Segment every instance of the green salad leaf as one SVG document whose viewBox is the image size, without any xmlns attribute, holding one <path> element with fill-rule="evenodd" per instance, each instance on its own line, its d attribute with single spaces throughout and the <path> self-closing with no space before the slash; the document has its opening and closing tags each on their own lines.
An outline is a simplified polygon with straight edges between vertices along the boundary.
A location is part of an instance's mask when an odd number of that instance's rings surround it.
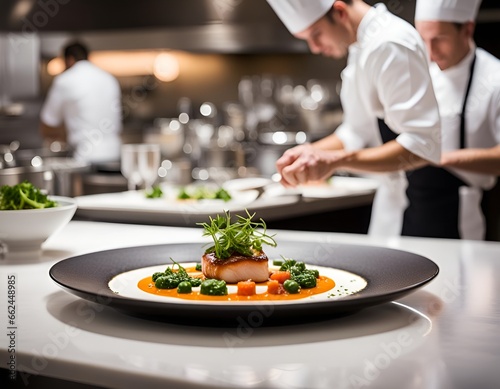
<svg viewBox="0 0 500 389">
<path fill-rule="evenodd" d="M 0 188 L 0 210 L 10 210 L 33 209 L 51 208 L 57 206 L 57 202 L 48 199 L 47 195 L 41 192 L 41 190 L 28 181 L 23 182 L 13 186 L 5 185 Z"/>
</svg>

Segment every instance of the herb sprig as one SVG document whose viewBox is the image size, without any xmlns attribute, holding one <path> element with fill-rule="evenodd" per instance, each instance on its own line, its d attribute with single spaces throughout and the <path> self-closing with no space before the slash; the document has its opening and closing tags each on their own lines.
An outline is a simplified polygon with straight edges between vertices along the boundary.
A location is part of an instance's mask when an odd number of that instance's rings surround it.
<svg viewBox="0 0 500 389">
<path fill-rule="evenodd" d="M 226 210 L 223 216 L 218 215 L 214 218 L 210 217 L 210 223 L 197 223 L 205 229 L 203 236 L 211 236 L 215 243 L 207 249 L 205 253 L 215 252 L 216 257 L 220 259 L 226 259 L 235 253 L 244 256 L 252 256 L 257 252 L 261 251 L 264 244 L 276 247 L 277 243 L 274 239 L 274 235 L 268 235 L 266 224 L 262 219 L 258 222 L 252 220 L 256 213 L 251 215 L 246 209 L 247 217 L 238 215 L 236 221 L 232 222 L 230 213 Z"/>
<path fill-rule="evenodd" d="M 153 186 L 150 190 L 145 192 L 145 197 L 150 199 L 161 198 L 163 197 L 163 192 L 160 186 Z"/>
</svg>

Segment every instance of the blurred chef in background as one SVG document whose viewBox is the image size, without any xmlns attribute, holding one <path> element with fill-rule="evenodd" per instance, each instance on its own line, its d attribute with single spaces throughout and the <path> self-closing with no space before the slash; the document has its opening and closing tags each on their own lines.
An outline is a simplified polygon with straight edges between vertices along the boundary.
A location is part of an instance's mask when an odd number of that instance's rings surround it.
<svg viewBox="0 0 500 389">
<path fill-rule="evenodd" d="M 121 91 L 118 81 L 110 74 L 88 61 L 88 50 L 82 43 L 74 42 L 64 48 L 65 71 L 54 78 L 46 100 L 41 112 L 41 124 L 40 129 L 42 136 L 46 142 L 56 141 L 65 141 L 73 150 L 73 155 L 76 159 L 95 164 L 118 161 L 120 157 L 122 123 L 121 106 Z"/>
<path fill-rule="evenodd" d="M 490 189 L 495 185 L 496 177 L 500 175 L 500 60 L 475 45 L 473 38 L 476 17 L 482 0 L 416 0 L 415 24 L 427 47 L 431 61 L 430 71 L 442 119 L 442 166 L 446 169 L 441 180 L 435 183 L 437 190 L 449 192 L 449 201 L 456 210 L 450 215 L 458 227 L 459 238 L 468 239 L 484 239 L 486 230 L 485 219 L 481 207 L 483 191 Z M 431 194 L 423 186 L 421 195 L 433 198 Z"/>
<path fill-rule="evenodd" d="M 372 7 L 360 0 L 267 0 L 284 24 L 294 36 L 307 42 L 312 52 L 335 58 L 348 57 L 347 67 L 342 72 L 341 100 L 344 113 L 343 123 L 334 133 L 312 144 L 298 146 L 287 151 L 276 163 L 284 186 L 294 186 L 316 180 L 326 179 L 336 170 L 340 168 L 352 171 L 378 172 L 381 184 L 375 196 L 369 233 L 381 235 L 405 235 L 428 236 L 429 225 L 442 221 L 442 215 L 435 214 L 415 198 L 417 212 L 403 212 L 408 204 L 404 189 L 406 185 L 405 171 L 410 171 L 408 187 L 413 187 L 412 177 L 419 176 L 416 169 L 431 163 L 438 164 L 441 158 L 440 127 L 439 113 L 429 73 L 425 44 L 413 26 L 389 12 L 383 3 Z M 428 219 L 437 218 L 423 223 L 418 212 L 427 212 Z"/>
</svg>

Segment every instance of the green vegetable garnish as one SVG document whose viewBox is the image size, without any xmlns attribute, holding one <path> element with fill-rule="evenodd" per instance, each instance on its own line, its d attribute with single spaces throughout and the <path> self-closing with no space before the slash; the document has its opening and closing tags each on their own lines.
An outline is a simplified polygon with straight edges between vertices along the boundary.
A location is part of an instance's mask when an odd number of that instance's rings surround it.
<svg viewBox="0 0 500 389">
<path fill-rule="evenodd" d="M 164 272 L 156 272 L 152 275 L 152 279 L 158 289 L 170 289 L 179 288 L 182 283 L 188 283 L 190 287 L 195 287 L 200 286 L 202 280 L 198 278 L 190 277 L 186 270 L 181 265 L 170 258 L 173 263 L 173 267 L 167 267 Z M 182 290 L 186 290 L 186 285 L 180 287 Z M 175 266 L 177 266 L 177 271 L 173 271 Z M 191 293 L 190 292 L 178 292 L 181 293 Z"/>
<path fill-rule="evenodd" d="M 201 283 L 200 294 L 206 295 L 219 296 L 227 295 L 228 293 L 226 282 L 224 280 L 208 279 Z"/>
<path fill-rule="evenodd" d="M 317 283 L 317 279 L 319 276 L 319 271 L 317 270 L 307 269 L 305 263 L 291 259 L 284 258 L 285 260 L 281 266 L 279 271 L 286 271 L 290 272 L 291 280 L 295 281 L 301 288 L 311 288 L 316 287 Z"/>
<path fill-rule="evenodd" d="M 286 280 L 283 284 L 284 289 L 289 293 L 292 294 L 296 294 L 300 292 L 300 285 L 296 281 L 289 279 L 290 280 Z"/>
<path fill-rule="evenodd" d="M 12 186 L 5 185 L 0 188 L 0 210 L 10 210 L 33 209 L 51 208 L 57 206 L 56 202 L 48 199 L 46 194 L 42 193 L 39 188 L 35 187 L 32 183 L 26 181 Z"/>
<path fill-rule="evenodd" d="M 205 229 L 203 236 L 211 236 L 215 244 L 206 249 L 205 253 L 210 253 L 214 252 L 217 258 L 222 259 L 226 259 L 235 254 L 249 257 L 262 250 L 262 245 L 266 244 L 276 248 L 277 244 L 273 237 L 266 233 L 266 224 L 261 218 L 259 222 L 251 221 L 255 214 L 250 215 L 246 209 L 247 217 L 237 215 L 237 220 L 232 224 L 230 214 L 227 210 L 224 216 L 217 215 L 215 219 L 210 216 L 210 223 L 197 223 Z"/>
<path fill-rule="evenodd" d="M 159 186 L 155 186 L 149 191 L 147 191 L 145 192 L 146 198 L 162 198 L 163 196 L 163 192 Z"/>
<path fill-rule="evenodd" d="M 189 199 L 192 197 L 187 193 L 185 188 L 181 188 L 181 189 L 177 197 L 179 199 Z"/>
<path fill-rule="evenodd" d="M 295 281 L 302 287 L 307 289 L 308 288 L 312 288 L 316 287 L 317 283 L 317 281 L 315 275 L 309 272 L 304 272 L 304 273 L 294 276 L 291 278 Z"/>
<path fill-rule="evenodd" d="M 192 291 L 192 286 L 190 282 L 186 281 L 183 281 L 179 283 L 177 287 L 177 292 L 181 294 L 185 294 L 193 292 Z"/>
<path fill-rule="evenodd" d="M 231 200 L 232 198 L 231 196 L 225 189 L 221 188 L 217 191 L 216 190 L 215 197 L 216 199 L 220 199 L 226 202 Z"/>
<path fill-rule="evenodd" d="M 163 275 L 155 279 L 155 287 L 159 289 L 171 289 L 175 288 L 179 285 L 180 281 L 179 278 L 173 275 Z"/>
<path fill-rule="evenodd" d="M 197 187 L 194 191 L 184 187 L 181 188 L 177 196 L 178 199 L 192 199 L 196 200 L 209 199 L 218 199 L 222 200 L 226 202 L 232 199 L 231 195 L 224 189 L 220 188 L 216 190 L 211 189 L 201 186 L 202 187 Z"/>
</svg>

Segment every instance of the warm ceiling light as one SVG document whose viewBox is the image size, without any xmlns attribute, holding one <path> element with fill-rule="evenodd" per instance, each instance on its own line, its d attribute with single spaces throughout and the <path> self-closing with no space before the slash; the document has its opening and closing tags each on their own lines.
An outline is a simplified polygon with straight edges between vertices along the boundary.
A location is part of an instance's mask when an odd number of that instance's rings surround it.
<svg viewBox="0 0 500 389">
<path fill-rule="evenodd" d="M 54 76 L 61 73 L 65 70 L 65 64 L 63 59 L 59 57 L 56 57 L 49 61 L 47 65 L 47 71 L 49 75 Z"/>
<path fill-rule="evenodd" d="M 18 21 L 19 21 L 26 17 L 33 8 L 35 4 L 35 0 L 18 0 L 16 4 L 15 4 L 10 16 L 11 20 Z"/>
<path fill-rule="evenodd" d="M 153 51 L 132 51 L 128 52 L 122 51 L 100 51 L 89 54 L 89 61 L 103 69 L 118 77 L 134 76 L 149 75 L 154 74 L 159 80 L 168 82 L 176 79 L 179 74 L 179 64 L 176 57 L 169 53 L 160 53 Z M 64 61 L 60 56 L 49 61 L 47 68 L 49 75 L 54 76 L 64 71 L 65 67 Z"/>
<path fill-rule="evenodd" d="M 160 81 L 169 82 L 175 80 L 179 75 L 179 64 L 177 58 L 171 54 L 167 53 L 160 53 L 156 58 L 154 62 L 154 74 Z"/>
<path fill-rule="evenodd" d="M 140 51 L 136 52 L 114 51 L 102 51 L 89 54 L 89 60 L 97 66 L 105 70 L 118 77 L 129 76 L 147 75 L 152 73 L 154 60 L 156 56 L 156 52 L 144 52 Z"/>
</svg>

